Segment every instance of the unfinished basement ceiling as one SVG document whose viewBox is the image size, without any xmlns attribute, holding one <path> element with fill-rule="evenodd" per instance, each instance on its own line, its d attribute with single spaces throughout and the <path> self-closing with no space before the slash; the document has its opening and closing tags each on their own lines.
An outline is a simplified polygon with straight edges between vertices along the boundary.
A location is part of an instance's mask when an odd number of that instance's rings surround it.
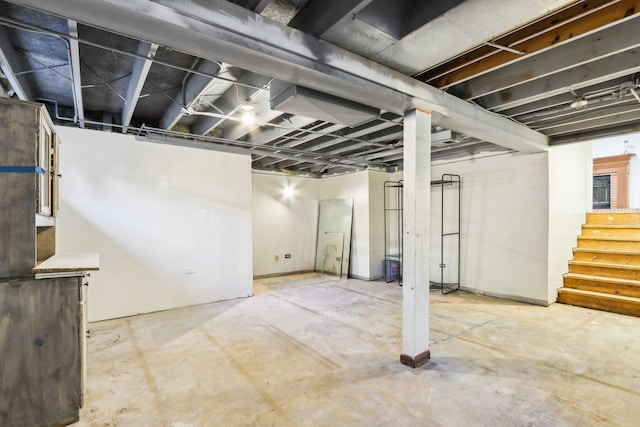
<svg viewBox="0 0 640 427">
<path fill-rule="evenodd" d="M 16 97 L 45 103 L 59 124 L 133 133 L 143 138 L 175 143 L 188 139 L 193 146 L 251 152 L 254 168 L 320 176 L 372 167 L 392 170 L 402 167 L 402 112 L 416 106 L 433 110 L 433 160 L 504 150 L 540 151 L 548 144 L 563 143 L 640 130 L 640 36 L 640 1 L 620 0 L 567 1 L 563 0 L 498 1 L 494 0 L 397 1 L 369 0 L 218 0 L 205 2 L 173 0 L 63 0 L 52 2 L 13 0 L 0 2 L 0 63 L 5 80 L 2 87 L 12 86 Z M 292 98 L 271 108 L 271 83 L 284 80 L 301 87 L 295 94 L 317 93 L 323 105 L 310 104 L 308 99 Z M 356 124 L 334 118 L 353 105 L 368 113 Z"/>
</svg>

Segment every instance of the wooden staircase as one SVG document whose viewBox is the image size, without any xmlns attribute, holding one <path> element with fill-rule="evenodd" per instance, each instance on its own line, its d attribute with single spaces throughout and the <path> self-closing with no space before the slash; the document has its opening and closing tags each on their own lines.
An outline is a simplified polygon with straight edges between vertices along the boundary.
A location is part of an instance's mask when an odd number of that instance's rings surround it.
<svg viewBox="0 0 640 427">
<path fill-rule="evenodd" d="M 573 260 L 569 262 L 569 273 L 564 275 L 564 287 L 559 289 L 558 302 L 635 316 L 640 316 L 640 213 L 610 213 L 587 213 L 587 223 L 582 226 L 582 234 L 578 238 L 578 243 L 573 252 Z"/>
</svg>

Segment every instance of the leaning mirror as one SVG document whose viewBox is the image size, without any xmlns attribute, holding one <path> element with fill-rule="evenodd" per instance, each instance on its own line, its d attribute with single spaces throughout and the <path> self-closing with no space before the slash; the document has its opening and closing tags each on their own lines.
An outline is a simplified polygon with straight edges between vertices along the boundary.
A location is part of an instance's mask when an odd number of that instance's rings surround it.
<svg viewBox="0 0 640 427">
<path fill-rule="evenodd" d="M 336 275 L 340 277 L 348 277 L 350 257 L 352 223 L 353 209 L 353 199 L 336 199 L 332 200 L 322 200 L 319 204 L 319 217 L 317 243 L 315 270 L 322 273 Z"/>
</svg>

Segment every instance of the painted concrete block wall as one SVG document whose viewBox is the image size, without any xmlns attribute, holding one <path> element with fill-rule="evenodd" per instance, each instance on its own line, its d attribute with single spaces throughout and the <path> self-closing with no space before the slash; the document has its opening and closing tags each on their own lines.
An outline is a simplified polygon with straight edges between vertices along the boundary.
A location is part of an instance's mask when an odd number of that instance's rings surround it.
<svg viewBox="0 0 640 427">
<path fill-rule="evenodd" d="M 478 292 L 544 304 L 548 298 L 547 280 L 548 224 L 548 161 L 546 153 L 525 155 L 513 154 L 453 162 L 445 164 L 435 162 L 432 166 L 432 179 L 440 179 L 442 173 L 460 174 L 463 180 L 462 207 L 462 262 L 461 281 L 463 287 Z M 431 280 L 440 281 L 440 236 L 435 227 L 440 221 L 440 196 L 432 193 L 431 261 Z"/>
<path fill-rule="evenodd" d="M 640 132 L 635 134 L 616 136 L 595 140 L 592 143 L 593 158 L 614 156 L 631 153 L 636 154 L 629 160 L 629 208 L 640 209 Z"/>
<path fill-rule="evenodd" d="M 253 172 L 252 176 L 253 196 L 253 240 L 254 250 L 253 263 L 255 276 L 271 275 L 302 271 L 310 271 L 314 269 L 317 235 L 318 213 L 318 189 L 321 181 L 316 179 Z M 291 258 L 285 258 L 285 254 L 291 254 Z"/>
<path fill-rule="evenodd" d="M 568 144 L 551 147 L 548 152 L 549 162 L 549 238 L 548 261 L 548 288 L 547 303 L 555 302 L 557 298 L 557 289 L 562 286 L 563 274 L 568 272 L 568 262 L 572 257 L 572 249 L 577 243 L 577 237 L 581 232 L 581 226 L 585 221 L 585 213 L 591 210 L 592 190 L 592 174 L 591 143 Z"/>
<path fill-rule="evenodd" d="M 369 223 L 369 171 L 362 171 L 354 173 L 335 177 L 324 178 L 320 181 L 319 194 L 319 200 L 353 198 L 354 202 L 354 214 L 352 234 L 351 253 L 351 262 L 349 274 L 354 277 L 368 279 L 370 274 L 370 260 L 369 250 L 370 246 Z"/>
<path fill-rule="evenodd" d="M 61 172 L 60 209 L 57 221 L 57 253 L 98 252 L 101 256 L 101 271 L 92 274 L 89 292 L 89 321 L 107 319 L 252 295 L 252 210 L 250 158 L 246 156 L 136 141 L 133 136 L 60 127 L 61 146 L 60 153 Z"/>
</svg>

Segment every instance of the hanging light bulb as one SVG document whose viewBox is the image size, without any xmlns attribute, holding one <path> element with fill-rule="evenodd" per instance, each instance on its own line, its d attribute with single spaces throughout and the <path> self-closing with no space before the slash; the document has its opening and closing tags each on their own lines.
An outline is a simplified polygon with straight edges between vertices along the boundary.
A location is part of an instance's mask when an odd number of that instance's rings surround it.
<svg viewBox="0 0 640 427">
<path fill-rule="evenodd" d="M 248 125 L 253 125 L 255 122 L 255 116 L 253 112 L 251 111 L 243 111 L 241 115 L 241 119 L 243 124 Z"/>
<path fill-rule="evenodd" d="M 583 98 L 581 98 L 576 100 L 570 104 L 571 107 L 577 109 L 581 109 L 587 106 L 588 104 L 588 100 Z"/>
<path fill-rule="evenodd" d="M 248 101 L 244 101 L 240 106 L 240 110 L 244 112 L 245 111 L 252 111 L 254 110 L 254 106 Z"/>
<path fill-rule="evenodd" d="M 292 199 L 295 194 L 295 190 L 293 186 L 289 185 L 286 185 L 283 189 L 282 191 L 284 198 L 288 200 Z"/>
<path fill-rule="evenodd" d="M 246 125 L 252 125 L 256 122 L 255 111 L 255 107 L 249 101 L 245 101 L 240 105 L 241 117 L 242 122 Z"/>
</svg>

